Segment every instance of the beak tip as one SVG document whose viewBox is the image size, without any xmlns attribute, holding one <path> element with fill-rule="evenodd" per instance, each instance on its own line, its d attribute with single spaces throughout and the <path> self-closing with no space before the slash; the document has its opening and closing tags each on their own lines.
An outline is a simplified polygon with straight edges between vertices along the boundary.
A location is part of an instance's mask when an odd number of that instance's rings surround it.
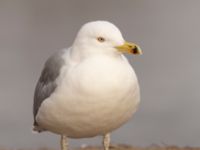
<svg viewBox="0 0 200 150">
<path fill-rule="evenodd" d="M 135 47 L 132 49 L 133 53 L 133 54 L 137 54 L 138 53 L 138 49 L 139 48 Z"/>
<path fill-rule="evenodd" d="M 141 47 L 135 46 L 133 49 L 133 54 L 138 55 L 142 55 L 143 54 L 141 49 L 139 48 Z"/>
</svg>

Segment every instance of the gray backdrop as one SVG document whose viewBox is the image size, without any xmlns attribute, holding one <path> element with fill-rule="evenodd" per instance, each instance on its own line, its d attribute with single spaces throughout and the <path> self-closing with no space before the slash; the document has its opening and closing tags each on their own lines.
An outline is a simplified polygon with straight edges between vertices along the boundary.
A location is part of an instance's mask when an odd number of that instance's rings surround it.
<svg viewBox="0 0 200 150">
<path fill-rule="evenodd" d="M 142 101 L 139 110 L 130 122 L 113 133 L 112 138 L 113 143 L 126 143 L 139 146 L 145 146 L 153 144 L 165 144 L 169 145 L 174 144 L 181 146 L 200 146 L 200 121 L 199 117 L 200 109 L 200 70 L 199 66 L 200 62 L 200 0 L 88 0 L 10 0 L 0 0 L 0 146 L 11 148 L 36 148 L 41 146 L 45 146 L 59 148 L 59 136 L 50 133 L 36 134 L 31 134 L 32 120 L 32 102 L 34 89 L 44 62 L 50 54 L 57 50 L 71 45 L 81 25 L 89 21 L 96 20 L 108 20 L 119 26 L 126 40 L 138 43 L 143 49 L 144 55 L 136 57 L 128 56 L 138 75 L 141 87 Z M 70 140 L 71 146 L 77 146 L 83 143 L 88 143 L 93 145 L 102 143 L 100 137 L 87 140 Z"/>
</svg>

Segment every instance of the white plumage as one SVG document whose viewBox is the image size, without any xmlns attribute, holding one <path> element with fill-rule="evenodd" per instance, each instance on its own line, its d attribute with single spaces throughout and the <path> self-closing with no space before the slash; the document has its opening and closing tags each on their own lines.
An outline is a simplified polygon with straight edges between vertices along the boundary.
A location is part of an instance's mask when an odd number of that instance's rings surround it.
<svg viewBox="0 0 200 150">
<path fill-rule="evenodd" d="M 125 43 L 120 31 L 117 27 L 110 23 L 105 21 L 98 21 L 85 24 L 81 29 L 78 34 L 73 45 L 62 52 L 61 59 L 65 61 L 59 70 L 59 74 L 55 80 L 57 86 L 53 92 L 42 102 L 35 117 L 35 119 L 39 127 L 46 130 L 73 138 L 78 138 L 91 137 L 99 135 L 105 136 L 106 135 L 126 122 L 127 122 L 136 110 L 140 100 L 140 92 L 137 78 L 133 69 L 121 52 L 135 53 L 136 54 L 141 53 L 141 51 L 137 45 Z M 108 145 L 104 147 L 108 150 Z"/>
</svg>

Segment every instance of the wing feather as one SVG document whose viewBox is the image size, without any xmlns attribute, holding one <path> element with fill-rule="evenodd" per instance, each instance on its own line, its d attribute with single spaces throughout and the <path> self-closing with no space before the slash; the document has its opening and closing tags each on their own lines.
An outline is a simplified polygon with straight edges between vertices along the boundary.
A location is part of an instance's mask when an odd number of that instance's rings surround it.
<svg viewBox="0 0 200 150">
<path fill-rule="evenodd" d="M 64 52 L 65 51 L 58 51 L 47 60 L 45 64 L 38 82 L 35 89 L 34 98 L 33 108 L 34 124 L 35 127 L 33 128 L 37 128 L 38 124 L 36 121 L 36 116 L 41 105 L 43 101 L 51 95 L 55 90 L 57 86 L 56 81 L 56 80 L 58 77 L 61 69 L 64 64 L 64 60 L 63 60 L 62 56 Z"/>
</svg>

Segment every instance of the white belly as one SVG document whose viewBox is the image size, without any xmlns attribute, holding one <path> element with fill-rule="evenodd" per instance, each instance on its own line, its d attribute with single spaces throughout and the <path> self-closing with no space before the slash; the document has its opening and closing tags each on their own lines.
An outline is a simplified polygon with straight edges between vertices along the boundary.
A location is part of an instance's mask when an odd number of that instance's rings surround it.
<svg viewBox="0 0 200 150">
<path fill-rule="evenodd" d="M 55 133 L 68 135 L 68 137 L 77 138 L 90 137 L 107 133 L 119 127 L 127 121 L 128 121 L 133 114 L 135 112 L 140 99 L 138 82 L 135 73 L 126 61 L 114 61 L 109 58 L 96 58 L 92 59 L 89 59 L 77 66 L 67 70 L 67 74 L 64 67 L 62 70 L 63 74 L 59 79 L 61 84 L 52 95 L 43 102 L 36 117 L 37 121 L 41 127 Z"/>
</svg>

